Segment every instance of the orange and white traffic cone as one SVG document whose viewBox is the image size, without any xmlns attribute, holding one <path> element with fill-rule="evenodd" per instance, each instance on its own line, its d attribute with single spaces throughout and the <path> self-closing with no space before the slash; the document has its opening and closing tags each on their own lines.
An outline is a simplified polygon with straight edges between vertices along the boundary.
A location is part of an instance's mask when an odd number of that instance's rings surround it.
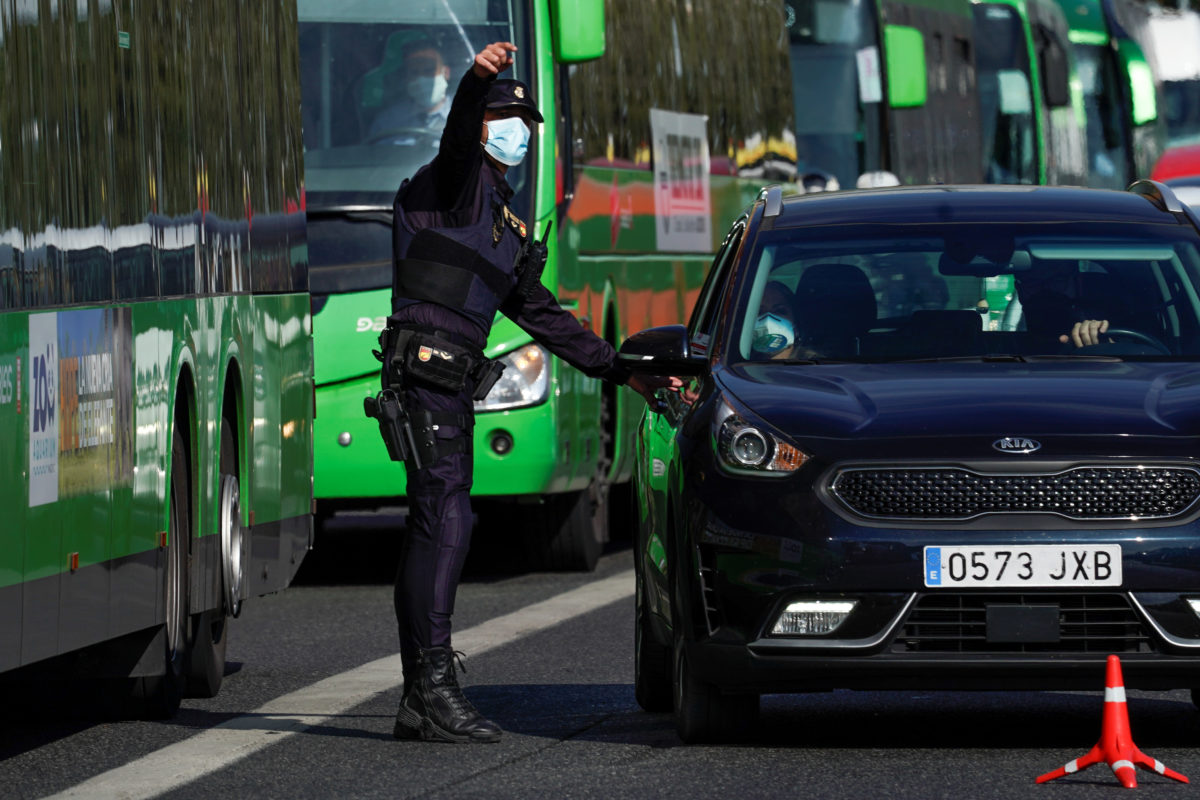
<svg viewBox="0 0 1200 800">
<path fill-rule="evenodd" d="M 1170 769 L 1160 762 L 1143 754 L 1132 741 L 1125 692 L 1119 658 L 1115 654 L 1107 658 L 1105 702 L 1100 740 L 1087 754 L 1059 768 L 1036 779 L 1039 784 L 1080 771 L 1096 763 L 1106 762 L 1123 786 L 1127 788 L 1137 788 L 1135 765 L 1187 784 L 1187 777 Z"/>
</svg>

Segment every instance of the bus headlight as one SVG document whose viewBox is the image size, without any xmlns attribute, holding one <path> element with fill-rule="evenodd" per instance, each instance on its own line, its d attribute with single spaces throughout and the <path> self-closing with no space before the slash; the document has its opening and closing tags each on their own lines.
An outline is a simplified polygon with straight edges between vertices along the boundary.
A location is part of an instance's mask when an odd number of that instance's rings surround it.
<svg viewBox="0 0 1200 800">
<path fill-rule="evenodd" d="M 493 411 L 538 405 L 547 399 L 549 386 L 549 355 L 545 349 L 535 344 L 531 344 L 499 357 L 505 368 L 500 378 L 485 398 L 475 403 L 475 412 Z"/>
</svg>

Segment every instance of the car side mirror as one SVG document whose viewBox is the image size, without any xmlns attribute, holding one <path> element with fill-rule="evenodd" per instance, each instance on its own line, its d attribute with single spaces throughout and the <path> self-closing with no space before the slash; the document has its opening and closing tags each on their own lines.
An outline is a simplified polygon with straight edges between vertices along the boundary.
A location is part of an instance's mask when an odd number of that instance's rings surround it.
<svg viewBox="0 0 1200 800">
<path fill-rule="evenodd" d="M 707 366 L 707 358 L 692 354 L 686 326 L 675 324 L 646 329 L 632 335 L 622 344 L 618 354 L 618 362 L 637 373 L 680 376 L 701 374 Z"/>
</svg>

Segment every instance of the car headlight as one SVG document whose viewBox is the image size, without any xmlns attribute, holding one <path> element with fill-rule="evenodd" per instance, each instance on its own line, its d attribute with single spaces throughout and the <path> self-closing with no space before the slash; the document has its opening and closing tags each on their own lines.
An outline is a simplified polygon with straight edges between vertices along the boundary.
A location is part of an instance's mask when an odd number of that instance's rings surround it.
<svg viewBox="0 0 1200 800">
<path fill-rule="evenodd" d="M 753 425 L 737 413 L 723 398 L 714 419 L 714 445 L 720 464 L 728 470 L 738 473 L 781 477 L 796 471 L 808 460 L 809 456 L 799 449 L 760 427 Z"/>
<path fill-rule="evenodd" d="M 499 379 L 482 401 L 476 401 L 474 405 L 476 412 L 493 411 L 531 406 L 544 402 L 548 396 L 549 382 L 549 355 L 545 349 L 535 344 L 531 344 L 499 357 L 505 368 Z"/>
</svg>

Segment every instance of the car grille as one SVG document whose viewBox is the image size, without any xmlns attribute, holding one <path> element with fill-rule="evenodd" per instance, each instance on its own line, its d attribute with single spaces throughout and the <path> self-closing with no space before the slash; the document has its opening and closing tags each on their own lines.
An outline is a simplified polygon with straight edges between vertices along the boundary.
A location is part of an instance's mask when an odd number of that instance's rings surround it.
<svg viewBox="0 0 1200 800">
<path fill-rule="evenodd" d="M 850 510 L 866 517 L 898 519 L 966 519 L 986 514 L 1048 513 L 1079 520 L 1116 519 L 1158 519 L 1176 516 L 1189 509 L 1200 496 L 1200 477 L 1192 468 L 1134 467 L 1079 467 L 1051 474 L 987 474 L 956 467 L 848 469 L 838 474 L 829 489 Z"/>
<path fill-rule="evenodd" d="M 1123 653 L 1152 652 L 1151 641 L 1136 613 L 1125 596 L 1118 594 L 1054 594 L 1050 593 L 946 594 L 927 594 L 919 598 L 892 644 L 892 652 L 1011 653 L 1037 652 L 1096 653 Z M 988 605 L 1058 606 L 1060 642 L 1055 643 L 988 642 L 986 618 Z"/>
</svg>

